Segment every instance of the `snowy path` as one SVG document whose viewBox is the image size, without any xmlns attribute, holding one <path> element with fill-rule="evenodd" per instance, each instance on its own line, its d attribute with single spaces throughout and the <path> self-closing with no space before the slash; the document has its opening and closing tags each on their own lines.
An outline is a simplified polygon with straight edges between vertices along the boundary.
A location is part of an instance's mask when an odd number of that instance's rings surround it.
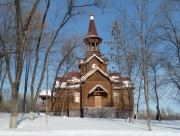
<svg viewBox="0 0 180 136">
<path fill-rule="evenodd" d="M 124 120 L 118 119 L 109 119 L 87 118 L 69 118 L 53 117 L 49 117 L 48 120 L 49 120 L 48 124 L 45 124 L 45 118 L 44 114 L 38 115 L 35 116 L 35 120 L 31 122 L 31 121 L 28 120 L 28 115 L 19 118 L 19 124 L 17 129 L 8 129 L 9 118 L 9 114 L 4 114 L 2 119 L 1 117 L 0 120 L 0 136 L 7 136 L 11 135 L 16 136 L 30 136 L 34 135 L 41 136 L 52 136 L 56 135 L 63 136 L 180 136 L 180 121 L 163 121 L 160 123 L 156 121 L 152 121 L 152 127 L 153 131 L 148 131 L 147 125 L 145 120 L 139 120 L 136 124 L 128 123 L 124 122 Z"/>
</svg>

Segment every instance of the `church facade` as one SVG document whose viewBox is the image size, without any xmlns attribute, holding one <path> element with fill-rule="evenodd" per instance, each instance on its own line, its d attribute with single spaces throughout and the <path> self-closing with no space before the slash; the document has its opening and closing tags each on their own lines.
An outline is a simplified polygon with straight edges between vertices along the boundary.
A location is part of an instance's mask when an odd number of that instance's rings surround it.
<svg viewBox="0 0 180 136">
<path fill-rule="evenodd" d="M 102 38 L 98 36 L 94 20 L 94 15 L 91 13 L 89 27 L 87 36 L 82 40 L 86 45 L 87 50 L 84 58 L 79 58 L 79 62 L 78 64 L 80 72 L 69 72 L 66 77 L 57 77 L 56 82 L 54 97 L 50 99 L 54 99 L 54 106 L 50 102 L 49 107 L 52 111 L 50 112 L 58 113 L 62 113 L 62 111 L 69 116 L 94 117 L 112 117 L 123 118 L 125 114 L 130 115 L 133 109 L 133 105 L 134 100 L 133 93 L 134 88 L 132 83 L 130 79 L 126 77 L 121 77 L 120 73 L 109 73 L 107 69 L 109 62 L 107 58 L 103 58 L 100 49 L 100 45 L 102 41 Z"/>
</svg>

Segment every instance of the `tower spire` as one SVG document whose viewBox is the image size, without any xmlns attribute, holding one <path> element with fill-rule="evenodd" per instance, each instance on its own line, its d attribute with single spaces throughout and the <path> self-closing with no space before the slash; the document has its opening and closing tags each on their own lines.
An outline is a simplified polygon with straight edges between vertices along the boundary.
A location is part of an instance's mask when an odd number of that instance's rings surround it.
<svg viewBox="0 0 180 136">
<path fill-rule="evenodd" d="M 90 20 L 88 32 L 88 36 L 98 36 L 98 35 L 95 24 L 94 19 L 94 15 L 92 12 L 90 15 Z"/>
</svg>

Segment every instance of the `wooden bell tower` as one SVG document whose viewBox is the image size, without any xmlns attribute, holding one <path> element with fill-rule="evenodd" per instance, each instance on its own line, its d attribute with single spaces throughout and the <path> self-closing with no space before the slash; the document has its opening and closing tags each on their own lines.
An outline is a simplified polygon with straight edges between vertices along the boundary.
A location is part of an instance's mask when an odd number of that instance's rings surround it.
<svg viewBox="0 0 180 136">
<path fill-rule="evenodd" d="M 83 40 L 83 41 L 86 45 L 86 50 L 87 48 L 86 55 L 87 58 L 93 55 L 94 54 L 95 54 L 100 57 L 102 56 L 100 51 L 100 47 L 99 46 L 102 41 L 102 38 L 98 36 L 98 33 L 97 33 L 95 24 L 94 19 L 94 15 L 92 14 L 90 14 L 90 21 L 89 25 L 88 34 Z"/>
</svg>

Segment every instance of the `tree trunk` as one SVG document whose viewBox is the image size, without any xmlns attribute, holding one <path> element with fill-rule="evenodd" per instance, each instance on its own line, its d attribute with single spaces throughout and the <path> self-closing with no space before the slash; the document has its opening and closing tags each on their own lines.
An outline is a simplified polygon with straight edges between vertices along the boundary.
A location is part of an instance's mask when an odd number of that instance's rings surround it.
<svg viewBox="0 0 180 136">
<path fill-rule="evenodd" d="M 11 113 L 10 117 L 9 128 L 17 128 L 18 113 L 18 88 L 17 90 L 13 90 L 12 93 L 11 109 Z"/>
<path fill-rule="evenodd" d="M 46 124 L 48 124 L 48 71 L 49 63 L 49 59 L 48 62 L 46 70 Z"/>
<path fill-rule="evenodd" d="M 67 92 L 66 93 L 63 99 L 63 103 L 62 103 L 61 117 L 63 117 L 63 113 L 65 113 L 63 112 L 64 111 L 64 106 L 67 98 Z M 67 90 L 66 90 L 67 91 Z"/>
<path fill-rule="evenodd" d="M 151 115 L 149 105 L 149 99 L 147 85 L 147 79 L 145 76 L 145 80 L 146 84 L 145 82 L 146 85 L 143 86 L 145 86 L 144 89 L 145 99 L 147 111 L 147 113 L 148 125 L 150 132 L 152 130 L 151 127 Z"/>
<path fill-rule="evenodd" d="M 126 116 L 125 103 L 124 95 L 124 91 L 123 89 L 121 95 L 122 93 L 121 97 L 122 101 L 122 105 L 123 115 L 126 123 Z"/>
<path fill-rule="evenodd" d="M 35 105 L 34 100 L 35 99 L 31 100 L 31 105 L 30 109 L 29 120 L 31 121 L 35 120 L 34 119 Z"/>
<path fill-rule="evenodd" d="M 143 50 L 143 57 L 144 55 L 143 60 L 143 70 L 144 84 L 144 92 L 146 105 L 147 111 L 147 115 L 148 123 L 149 131 L 153 130 L 151 128 L 151 115 L 149 105 L 149 101 L 148 86 L 148 79 L 147 74 L 148 76 L 147 71 L 147 64 L 145 60 L 145 53 Z"/>
<path fill-rule="evenodd" d="M 34 120 L 34 110 L 31 110 L 29 116 L 29 120 L 32 121 Z"/>
<path fill-rule="evenodd" d="M 135 118 L 135 122 L 137 122 L 139 110 L 139 105 L 141 93 L 140 92 L 140 88 L 139 90 L 138 97 L 137 106 Z"/>
<path fill-rule="evenodd" d="M 161 121 L 162 120 L 160 112 L 159 103 L 159 99 L 157 91 L 157 77 L 155 69 L 154 72 L 155 75 L 154 80 L 154 84 L 155 82 L 154 86 L 156 97 L 157 107 L 156 105 L 157 111 L 156 120 Z"/>
<path fill-rule="evenodd" d="M 2 117 L 3 110 L 3 106 L 2 95 L 2 91 L 5 79 L 6 75 L 6 71 L 2 79 L 0 89 L 0 117 Z M 1 74 L 3 73 L 0 73 L 0 76 L 3 76 Z M 1 70 L 0 72 L 2 72 Z"/>
<path fill-rule="evenodd" d="M 25 82 L 24 91 L 24 95 L 22 109 L 22 114 L 24 115 L 26 112 L 26 100 L 27 90 L 28 80 L 29 79 L 25 78 Z"/>
<path fill-rule="evenodd" d="M 132 111 L 129 121 L 129 122 L 133 123 L 134 121 L 134 95 L 133 90 L 129 90 L 131 91 L 130 94 L 130 96 L 131 94 L 130 99 L 132 99 L 131 103 L 128 104 L 131 104 L 132 102 L 132 108 L 131 106 Z"/>
<path fill-rule="evenodd" d="M 3 109 L 2 94 L 2 89 L 0 87 L 0 119 L 2 117 Z"/>
<path fill-rule="evenodd" d="M 159 106 L 157 106 L 157 111 L 156 120 L 161 121 L 162 119 L 160 111 Z"/>
<path fill-rule="evenodd" d="M 62 118 L 64 114 L 63 109 L 64 111 L 64 100 L 63 102 L 61 112 L 61 116 Z"/>
<path fill-rule="evenodd" d="M 136 121 L 137 121 L 139 110 L 139 105 L 141 94 L 142 80 L 142 76 L 140 82 L 140 83 L 138 91 L 138 95 L 137 106 L 136 113 L 135 118 L 136 116 Z"/>
<path fill-rule="evenodd" d="M 22 108 L 22 114 L 24 115 L 26 112 L 26 99 L 27 91 L 28 81 L 29 77 L 28 79 L 29 75 L 29 71 L 30 63 L 31 57 L 30 59 L 31 56 L 31 54 L 28 58 L 28 55 L 26 59 L 26 64 L 25 77 L 24 91 L 24 96 Z"/>
<path fill-rule="evenodd" d="M 67 115 L 69 118 L 70 105 L 70 96 L 69 91 L 68 89 L 67 100 Z"/>
<path fill-rule="evenodd" d="M 151 128 L 151 115 L 149 105 L 149 98 L 148 83 L 148 71 L 147 64 L 148 66 L 147 61 L 148 61 L 147 58 L 147 53 L 144 48 L 143 38 L 142 35 L 143 37 L 142 31 L 142 27 L 143 27 L 141 23 L 141 33 L 140 35 L 141 43 L 142 59 L 142 71 L 144 83 L 144 90 L 145 100 L 147 111 L 147 115 L 148 125 L 149 131 L 153 130 Z M 142 21 L 143 23 L 143 20 Z"/>
<path fill-rule="evenodd" d="M 25 86 L 24 95 L 22 109 L 22 114 L 24 115 L 26 112 L 26 100 L 27 90 L 27 86 Z"/>
</svg>

